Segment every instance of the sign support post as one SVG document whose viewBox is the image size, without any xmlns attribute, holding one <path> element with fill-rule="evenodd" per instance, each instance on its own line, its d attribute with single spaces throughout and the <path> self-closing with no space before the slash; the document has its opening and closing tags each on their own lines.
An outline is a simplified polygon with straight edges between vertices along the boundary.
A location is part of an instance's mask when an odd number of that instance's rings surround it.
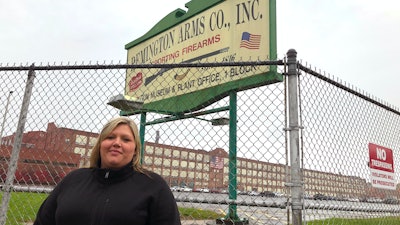
<svg viewBox="0 0 400 225">
<path fill-rule="evenodd" d="M 140 125 L 140 134 L 141 150 L 140 148 L 141 157 L 140 161 L 142 165 L 144 162 L 144 153 L 145 145 L 144 147 L 145 141 L 145 134 L 146 118 L 146 112 L 142 112 L 141 114 Z"/>
<path fill-rule="evenodd" d="M 237 95 L 236 91 L 231 91 L 229 94 L 230 99 L 229 100 L 229 144 L 229 199 L 235 201 L 237 198 Z M 237 214 L 237 203 L 229 203 L 228 213 L 224 218 L 215 220 L 217 224 L 221 224 L 242 225 L 249 224 L 249 222 L 246 218 L 241 220 Z"/>
</svg>

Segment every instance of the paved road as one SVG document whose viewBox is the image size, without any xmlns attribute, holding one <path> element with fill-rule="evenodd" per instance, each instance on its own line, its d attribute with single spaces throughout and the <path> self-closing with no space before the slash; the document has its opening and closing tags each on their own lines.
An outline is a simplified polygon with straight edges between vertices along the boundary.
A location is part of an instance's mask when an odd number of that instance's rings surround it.
<svg viewBox="0 0 400 225">
<path fill-rule="evenodd" d="M 304 202 L 306 209 L 303 210 L 303 221 L 307 221 L 331 218 L 333 217 L 340 218 L 366 218 L 392 216 L 400 216 L 400 205 L 392 205 L 381 203 L 355 202 L 346 201 L 324 200 L 319 200 L 305 199 Z M 287 220 L 292 216 L 285 198 L 272 198 L 256 196 L 237 195 L 237 213 L 239 217 L 248 219 L 251 225 L 286 225 L 292 222 Z M 211 210 L 221 213 L 228 212 L 228 194 L 181 192 L 174 192 L 174 194 L 179 206 L 199 208 Z M 198 222 L 192 224 L 207 224 Z"/>
</svg>

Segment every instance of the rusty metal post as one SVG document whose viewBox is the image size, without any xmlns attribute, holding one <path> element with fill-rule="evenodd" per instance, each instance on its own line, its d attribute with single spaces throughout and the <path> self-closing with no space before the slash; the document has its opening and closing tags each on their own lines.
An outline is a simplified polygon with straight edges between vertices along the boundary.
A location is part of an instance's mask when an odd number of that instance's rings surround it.
<svg viewBox="0 0 400 225">
<path fill-rule="evenodd" d="M 9 207 L 9 203 L 11 196 L 12 188 L 16 170 L 17 170 L 17 164 L 19 157 L 20 150 L 22 142 L 22 138 L 24 130 L 27 117 L 30 100 L 32 93 L 33 86 L 35 77 L 34 64 L 32 64 L 28 74 L 23 101 L 22 103 L 21 110 L 19 118 L 12 151 L 8 168 L 6 180 L 3 189 L 3 193 L 1 206 L 0 211 L 0 225 L 5 225 L 7 218 L 7 212 Z"/>
</svg>

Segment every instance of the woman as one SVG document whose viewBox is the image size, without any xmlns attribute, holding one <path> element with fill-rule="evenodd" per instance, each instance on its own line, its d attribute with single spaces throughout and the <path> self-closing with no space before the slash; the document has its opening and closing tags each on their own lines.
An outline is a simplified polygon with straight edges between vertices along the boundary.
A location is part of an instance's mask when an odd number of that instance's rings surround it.
<svg viewBox="0 0 400 225">
<path fill-rule="evenodd" d="M 118 117 L 108 122 L 103 128 L 96 143 L 93 148 L 90 159 L 90 167 L 78 169 L 68 174 L 54 189 L 40 207 L 34 225 L 132 225 L 177 225 L 181 224 L 175 199 L 169 187 L 162 177 L 143 168 L 140 162 L 141 156 L 140 149 L 141 145 L 137 126 L 132 120 L 126 117 Z"/>
</svg>

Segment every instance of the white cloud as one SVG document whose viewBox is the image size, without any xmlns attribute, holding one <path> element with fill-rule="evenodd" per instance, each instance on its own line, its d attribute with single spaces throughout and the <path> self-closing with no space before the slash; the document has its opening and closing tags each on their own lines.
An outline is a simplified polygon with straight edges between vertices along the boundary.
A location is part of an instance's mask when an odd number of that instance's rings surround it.
<svg viewBox="0 0 400 225">
<path fill-rule="evenodd" d="M 394 0 L 373 1 L 369 0 L 326 1 L 314 0 L 277 0 L 277 18 L 278 56 L 282 58 L 291 47 L 298 51 L 298 58 L 346 81 L 384 100 L 400 106 L 400 97 L 396 96 L 398 78 L 396 60 L 400 47 L 400 30 L 398 26 L 400 22 L 400 4 Z M 135 1 L 121 0 L 107 1 L 101 0 L 71 1 L 29 0 L 10 1 L 0 0 L 0 63 L 7 63 L 89 61 L 125 61 L 126 57 L 125 45 L 143 35 L 168 13 L 178 8 L 186 9 L 185 4 L 190 0 L 175 0 L 167 1 L 157 0 Z"/>
<path fill-rule="evenodd" d="M 295 48 L 298 53 L 298 57 L 318 68 L 339 78 L 385 101 L 400 106 L 400 98 L 393 94 L 397 88 L 393 81 L 398 80 L 394 61 L 400 48 L 400 29 L 396 29 L 400 23 L 400 5 L 397 1 L 385 0 L 379 2 L 354 0 L 342 1 L 315 1 L 310 0 L 306 1 L 283 0 L 277 1 L 278 25 L 278 52 L 283 55 L 290 48 Z"/>
</svg>

